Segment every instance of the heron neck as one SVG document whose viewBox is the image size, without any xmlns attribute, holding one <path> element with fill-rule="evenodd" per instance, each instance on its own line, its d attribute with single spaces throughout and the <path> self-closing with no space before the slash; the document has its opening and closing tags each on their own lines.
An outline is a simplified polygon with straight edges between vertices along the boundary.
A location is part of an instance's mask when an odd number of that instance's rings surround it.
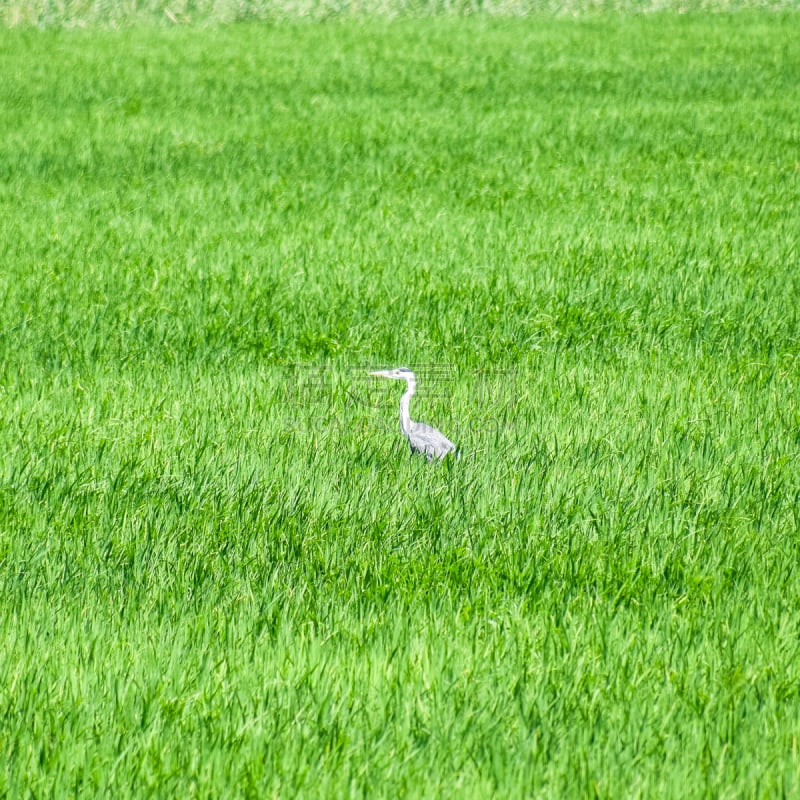
<svg viewBox="0 0 800 800">
<path fill-rule="evenodd" d="M 412 426 L 409 409 L 410 399 L 415 394 L 416 386 L 414 379 L 406 379 L 407 384 L 407 388 L 400 401 L 400 425 L 402 433 L 407 435 L 411 432 Z"/>
</svg>

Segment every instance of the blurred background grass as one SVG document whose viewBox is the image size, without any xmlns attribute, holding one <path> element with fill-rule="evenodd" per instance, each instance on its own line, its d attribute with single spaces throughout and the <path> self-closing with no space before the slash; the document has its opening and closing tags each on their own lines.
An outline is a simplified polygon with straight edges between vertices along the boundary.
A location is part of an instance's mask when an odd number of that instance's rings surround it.
<svg viewBox="0 0 800 800">
<path fill-rule="evenodd" d="M 65 27 L 116 27 L 145 22 L 169 25 L 180 24 L 214 24 L 253 20 L 271 21 L 309 19 L 322 20 L 340 16 L 380 16 L 388 18 L 424 15 L 482 15 L 515 17 L 540 14 L 573 16 L 604 12 L 649 13 L 664 11 L 682 13 L 701 11 L 724 12 L 742 9 L 786 10 L 799 8 L 798 0 L 171 0 L 12 0 L 0 0 L 0 20 L 8 26 Z"/>
</svg>

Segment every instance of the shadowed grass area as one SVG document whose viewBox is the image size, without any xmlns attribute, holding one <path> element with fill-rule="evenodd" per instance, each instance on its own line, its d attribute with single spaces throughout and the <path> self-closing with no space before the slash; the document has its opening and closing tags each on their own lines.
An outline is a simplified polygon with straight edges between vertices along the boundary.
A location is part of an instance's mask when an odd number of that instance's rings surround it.
<svg viewBox="0 0 800 800">
<path fill-rule="evenodd" d="M 0 741 L 0 792 L 16 796 L 685 796 L 793 795 L 798 789 L 800 478 L 798 280 L 800 51 L 795 14 L 596 16 L 591 19 L 341 21 L 325 25 L 241 26 L 196 30 L 0 32 L 0 526 Z M 401 365 L 416 369 L 420 386 L 411 411 L 457 442 L 465 457 L 433 467 L 409 456 L 397 428 L 398 387 L 368 379 L 367 370 Z"/>
</svg>

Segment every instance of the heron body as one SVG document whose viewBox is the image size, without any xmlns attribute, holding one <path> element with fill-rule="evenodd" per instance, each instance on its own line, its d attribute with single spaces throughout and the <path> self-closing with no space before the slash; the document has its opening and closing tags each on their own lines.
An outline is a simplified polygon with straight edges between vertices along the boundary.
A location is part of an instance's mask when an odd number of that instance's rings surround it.
<svg viewBox="0 0 800 800">
<path fill-rule="evenodd" d="M 409 443 L 412 453 L 418 453 L 424 455 L 430 461 L 443 458 L 450 453 L 455 453 L 456 449 L 455 445 L 439 431 L 431 426 L 411 419 L 409 409 L 410 400 L 416 390 L 416 379 L 414 373 L 405 367 L 384 371 L 370 372 L 371 376 L 402 380 L 406 381 L 406 390 L 400 399 L 400 430 Z"/>
</svg>

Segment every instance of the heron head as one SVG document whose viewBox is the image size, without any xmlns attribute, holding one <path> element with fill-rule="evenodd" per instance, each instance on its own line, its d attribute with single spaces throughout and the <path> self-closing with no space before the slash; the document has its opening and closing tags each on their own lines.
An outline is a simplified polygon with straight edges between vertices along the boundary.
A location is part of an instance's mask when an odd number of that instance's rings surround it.
<svg viewBox="0 0 800 800">
<path fill-rule="evenodd" d="M 414 375 L 412 371 L 406 367 L 395 368 L 395 369 L 381 371 L 369 372 L 371 376 L 384 378 L 408 380 L 413 379 Z"/>
</svg>

